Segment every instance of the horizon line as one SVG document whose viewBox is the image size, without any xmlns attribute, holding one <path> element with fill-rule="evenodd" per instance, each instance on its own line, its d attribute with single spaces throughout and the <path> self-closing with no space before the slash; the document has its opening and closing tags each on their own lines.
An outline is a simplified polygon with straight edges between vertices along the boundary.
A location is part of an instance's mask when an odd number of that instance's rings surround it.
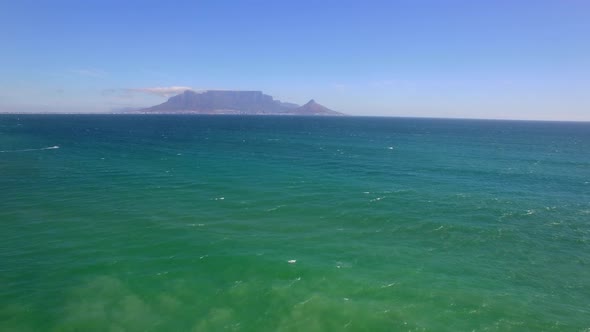
<svg viewBox="0 0 590 332">
<path fill-rule="evenodd" d="M 347 118 L 351 117 L 362 118 L 388 118 L 409 119 L 452 120 L 478 120 L 485 121 L 542 122 L 590 123 L 590 120 L 571 120 L 549 119 L 534 119 L 512 118 L 497 118 L 443 117 L 421 116 L 380 115 L 366 115 L 344 114 L 344 117 L 340 116 L 313 115 L 273 114 L 205 114 L 183 113 L 137 113 L 115 112 L 34 112 L 6 112 L 0 111 L 0 116 L 3 115 L 103 115 L 140 116 L 144 115 L 151 116 L 168 116 L 172 115 L 191 116 L 223 116 L 234 117 L 238 116 L 261 117 L 300 117 L 323 118 Z"/>
</svg>

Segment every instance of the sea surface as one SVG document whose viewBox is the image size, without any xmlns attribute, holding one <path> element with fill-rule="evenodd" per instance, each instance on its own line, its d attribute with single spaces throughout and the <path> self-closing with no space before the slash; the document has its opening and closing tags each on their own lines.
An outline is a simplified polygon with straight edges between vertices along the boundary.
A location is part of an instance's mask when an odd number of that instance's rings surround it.
<svg viewBox="0 0 590 332">
<path fill-rule="evenodd" d="M 0 331 L 583 331 L 590 331 L 590 123 L 455 120 L 392 118 L 336 117 L 80 115 L 1 115 L 0 120 Z"/>
</svg>

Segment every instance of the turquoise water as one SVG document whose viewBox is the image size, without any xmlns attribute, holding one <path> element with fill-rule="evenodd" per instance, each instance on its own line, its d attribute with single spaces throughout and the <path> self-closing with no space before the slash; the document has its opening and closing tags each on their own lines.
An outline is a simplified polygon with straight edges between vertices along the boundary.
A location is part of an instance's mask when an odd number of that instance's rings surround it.
<svg viewBox="0 0 590 332">
<path fill-rule="evenodd" d="M 0 331 L 588 331 L 590 327 L 590 123 L 560 123 L 377 118 L 309 118 L 216 116 L 2 115 L 0 123 Z"/>
</svg>

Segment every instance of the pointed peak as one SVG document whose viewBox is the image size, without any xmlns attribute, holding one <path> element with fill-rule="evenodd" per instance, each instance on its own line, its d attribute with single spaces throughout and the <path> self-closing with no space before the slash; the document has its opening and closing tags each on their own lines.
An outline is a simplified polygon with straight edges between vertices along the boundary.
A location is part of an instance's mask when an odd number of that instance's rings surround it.
<svg viewBox="0 0 590 332">
<path fill-rule="evenodd" d="M 296 109 L 297 113 L 305 115 L 341 115 L 341 113 L 333 111 L 322 105 L 317 103 L 313 98 L 309 102 L 302 106 Z"/>
</svg>

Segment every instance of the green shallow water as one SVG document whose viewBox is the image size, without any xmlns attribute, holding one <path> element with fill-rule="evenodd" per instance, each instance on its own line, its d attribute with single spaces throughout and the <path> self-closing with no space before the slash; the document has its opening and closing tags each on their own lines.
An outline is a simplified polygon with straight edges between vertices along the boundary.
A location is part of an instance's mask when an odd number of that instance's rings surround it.
<svg viewBox="0 0 590 332">
<path fill-rule="evenodd" d="M 366 118 L 314 118 L 210 116 L 43 116 L 3 115 L 0 124 L 0 331 L 588 331 L 590 324 L 590 124 L 530 122 Z"/>
</svg>

